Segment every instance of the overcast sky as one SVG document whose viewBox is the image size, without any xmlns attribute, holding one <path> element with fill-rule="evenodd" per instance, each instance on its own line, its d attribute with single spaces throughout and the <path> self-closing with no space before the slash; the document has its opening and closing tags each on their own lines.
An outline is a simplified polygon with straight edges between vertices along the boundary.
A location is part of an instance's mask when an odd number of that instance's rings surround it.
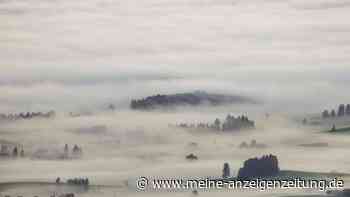
<svg viewBox="0 0 350 197">
<path fill-rule="evenodd" d="M 306 105 L 312 103 L 317 98 L 317 105 L 328 105 L 349 100 L 346 85 L 348 79 L 350 56 L 350 0 L 193 0 L 53 0 L 0 0 L 0 110 L 34 110 L 43 106 L 47 109 L 50 105 L 77 104 L 88 105 L 92 102 L 97 105 L 106 102 L 126 99 L 130 96 L 143 95 L 161 92 L 172 92 L 202 89 L 261 95 L 270 99 L 279 96 L 297 103 L 307 99 Z"/>
</svg>

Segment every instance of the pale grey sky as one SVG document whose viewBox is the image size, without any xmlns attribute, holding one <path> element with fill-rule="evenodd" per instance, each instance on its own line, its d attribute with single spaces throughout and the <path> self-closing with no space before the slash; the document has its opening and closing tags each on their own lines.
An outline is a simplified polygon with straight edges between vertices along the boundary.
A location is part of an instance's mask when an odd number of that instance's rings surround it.
<svg viewBox="0 0 350 197">
<path fill-rule="evenodd" d="M 326 104 L 349 99 L 344 85 L 348 80 L 350 56 L 350 24 L 347 19 L 350 18 L 350 0 L 312 0 L 308 1 L 296 0 L 178 0 L 83 0 L 68 1 L 64 0 L 1 0 L 0 5 L 0 83 L 1 99 L 8 106 L 48 105 L 71 101 L 71 103 L 84 102 L 86 96 L 97 103 L 109 100 L 119 100 L 127 95 L 142 95 L 163 92 L 173 92 L 194 89 L 206 89 L 222 91 L 241 92 L 273 98 L 280 96 L 295 100 L 314 100 L 313 96 L 321 97 L 320 103 Z M 36 98 L 46 94 L 44 98 Z"/>
</svg>

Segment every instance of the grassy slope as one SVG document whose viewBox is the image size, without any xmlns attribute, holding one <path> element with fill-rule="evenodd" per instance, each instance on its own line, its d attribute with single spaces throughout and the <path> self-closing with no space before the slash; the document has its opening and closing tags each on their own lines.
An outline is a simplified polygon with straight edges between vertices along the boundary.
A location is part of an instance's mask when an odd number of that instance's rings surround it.
<svg viewBox="0 0 350 197">
<path fill-rule="evenodd" d="M 350 177 L 350 174 L 344 173 L 335 173 L 317 172 L 313 172 L 299 171 L 285 170 L 281 170 L 279 174 L 277 176 L 271 177 L 264 177 L 261 179 L 270 180 L 292 180 L 296 178 L 308 180 L 309 179 L 314 179 L 318 180 L 323 179 L 328 179 L 326 180 L 342 177 L 346 177 L 344 176 Z M 235 177 L 233 178 L 226 179 L 229 180 L 236 180 L 237 178 Z"/>
<path fill-rule="evenodd" d="M 334 131 L 328 130 L 327 132 L 335 133 L 344 132 L 349 132 L 350 131 L 350 127 L 344 127 L 342 128 L 336 128 L 336 130 Z"/>
</svg>

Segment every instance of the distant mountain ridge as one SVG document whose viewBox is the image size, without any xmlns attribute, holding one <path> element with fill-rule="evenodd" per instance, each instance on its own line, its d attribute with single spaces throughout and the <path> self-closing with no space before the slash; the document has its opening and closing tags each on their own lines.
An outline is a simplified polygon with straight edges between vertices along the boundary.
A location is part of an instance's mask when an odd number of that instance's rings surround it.
<svg viewBox="0 0 350 197">
<path fill-rule="evenodd" d="M 130 109 L 150 110 L 158 108 L 166 107 L 187 106 L 195 106 L 203 104 L 213 105 L 214 106 L 228 104 L 232 104 L 237 103 L 235 104 L 250 103 L 258 103 L 251 98 L 242 96 L 234 95 L 220 94 L 216 94 L 208 93 L 204 91 L 195 91 L 193 92 L 183 93 L 164 95 L 157 94 L 159 95 L 150 96 L 136 100 L 132 100 L 130 104 Z"/>
</svg>

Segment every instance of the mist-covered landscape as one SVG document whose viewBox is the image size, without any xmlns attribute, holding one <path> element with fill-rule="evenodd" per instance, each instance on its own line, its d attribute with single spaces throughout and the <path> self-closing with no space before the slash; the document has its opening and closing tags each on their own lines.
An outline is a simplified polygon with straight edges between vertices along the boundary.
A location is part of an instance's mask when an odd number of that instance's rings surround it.
<svg viewBox="0 0 350 197">
<path fill-rule="evenodd" d="M 350 53 L 350 1 L 346 0 L 264 0 L 74 0 L 0 0 L 0 196 L 47 197 L 181 196 L 271 196 L 275 197 L 300 196 L 350 196 L 350 157 L 350 94 L 348 90 Z M 170 191 L 152 189 L 140 190 L 136 182 L 141 176 L 150 179 L 197 179 L 228 180 L 262 178 L 280 179 L 295 177 L 306 179 L 342 179 L 345 187 L 334 190 L 321 191 L 316 188 L 275 188 L 262 191 L 258 189 L 199 189 L 193 188 Z"/>
</svg>

